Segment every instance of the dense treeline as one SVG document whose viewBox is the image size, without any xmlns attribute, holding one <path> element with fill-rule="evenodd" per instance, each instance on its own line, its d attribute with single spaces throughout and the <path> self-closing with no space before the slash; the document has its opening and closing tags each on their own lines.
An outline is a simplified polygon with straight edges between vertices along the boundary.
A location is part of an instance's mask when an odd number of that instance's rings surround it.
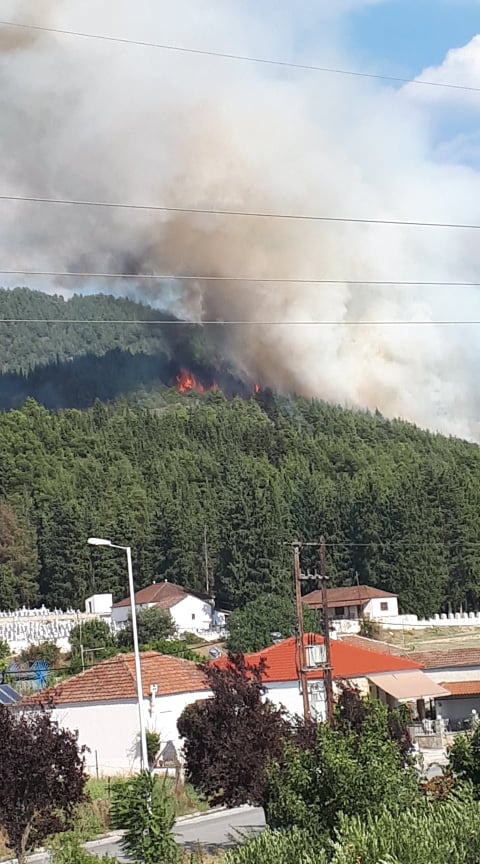
<svg viewBox="0 0 480 864">
<path fill-rule="evenodd" d="M 411 425 L 299 399 L 282 398 L 266 392 L 254 398 L 226 400 L 220 393 L 174 401 L 157 410 L 133 408 L 124 400 L 107 406 L 98 401 L 91 410 L 51 413 L 30 399 L 22 409 L 0 414 L 1 471 L 0 476 L 0 608 L 42 601 L 51 606 L 82 606 L 85 597 L 94 592 L 113 590 L 116 598 L 125 594 L 125 563 L 120 553 L 87 547 L 85 540 L 92 533 L 134 546 L 136 581 L 142 586 L 161 576 L 199 590 L 205 588 L 204 531 L 206 526 L 210 580 L 220 605 L 235 608 L 264 593 L 288 594 L 292 591 L 291 540 L 296 537 L 312 540 L 324 532 L 328 541 L 328 565 L 333 584 L 345 584 L 357 579 L 400 593 L 402 609 L 428 615 L 448 606 L 475 609 L 480 599 L 480 451 L 477 446 L 421 431 Z M 315 566 L 313 551 L 303 566 Z"/>
<path fill-rule="evenodd" d="M 206 340 L 204 328 L 179 325 L 173 326 L 149 323 L 158 319 L 169 320 L 174 316 L 134 301 L 103 294 L 85 296 L 75 295 L 66 301 L 61 295 L 52 295 L 26 288 L 0 289 L 0 331 L 0 373 L 17 373 L 24 377 L 39 366 L 62 365 L 85 355 L 100 357 L 110 351 L 128 352 L 132 354 L 155 355 L 159 366 L 162 359 L 182 355 L 192 362 L 219 362 L 211 343 Z"/>
</svg>

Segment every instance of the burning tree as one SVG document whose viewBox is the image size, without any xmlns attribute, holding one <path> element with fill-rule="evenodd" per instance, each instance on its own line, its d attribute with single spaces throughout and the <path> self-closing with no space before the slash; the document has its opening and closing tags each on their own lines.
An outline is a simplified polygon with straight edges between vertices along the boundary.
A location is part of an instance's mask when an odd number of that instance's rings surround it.
<svg viewBox="0 0 480 864">
<path fill-rule="evenodd" d="M 231 807 L 246 803 L 263 804 L 267 768 L 272 762 L 281 757 L 284 741 L 289 733 L 289 726 L 284 713 L 263 697 L 262 675 L 265 670 L 265 662 L 249 666 L 242 655 L 230 655 L 226 669 L 213 665 L 202 667 L 213 697 L 186 707 L 177 724 L 180 735 L 185 739 L 184 747 L 187 775 L 193 785 L 215 803 L 223 803 Z"/>
<path fill-rule="evenodd" d="M 10 708 L 0 705 L 0 826 L 6 834 L 9 848 L 13 849 L 18 860 L 22 864 L 28 852 L 50 835 L 67 830 L 71 825 L 76 805 L 83 800 L 86 777 L 84 766 L 83 750 L 79 749 L 76 734 L 68 730 L 62 729 L 53 721 L 49 712 L 43 709 L 18 713 Z"/>
</svg>

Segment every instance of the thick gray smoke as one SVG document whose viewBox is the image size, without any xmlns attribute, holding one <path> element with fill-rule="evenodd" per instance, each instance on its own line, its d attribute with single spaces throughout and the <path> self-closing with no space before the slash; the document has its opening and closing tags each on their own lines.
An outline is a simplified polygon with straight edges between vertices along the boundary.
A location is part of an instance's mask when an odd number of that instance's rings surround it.
<svg viewBox="0 0 480 864">
<path fill-rule="evenodd" d="M 71 37 L 0 28 L 0 193 L 239 210 L 442 221 L 478 221 L 480 174 L 440 146 L 436 111 L 450 111 L 447 97 L 409 86 L 396 90 L 380 82 L 304 72 Z M 434 428 L 479 438 L 480 405 L 475 388 L 479 352 L 476 327 L 375 325 L 379 322 L 480 318 L 478 289 L 351 285 L 356 280 L 479 280 L 478 236 L 474 232 L 230 217 L 211 217 L 3 202 L 0 207 L 0 267 L 11 268 L 187 274 L 205 276 L 344 280 L 338 285 L 199 281 L 139 282 L 29 281 L 37 287 L 56 291 L 103 290 L 133 294 L 193 320 L 250 321 L 221 331 L 232 357 L 248 373 L 265 384 L 400 416 Z M 359 64 L 342 51 L 342 15 L 369 0 L 279 2 L 244 0 L 136 0 L 0 1 L 0 18 L 122 37 L 351 68 Z M 480 43 L 458 52 L 449 77 L 458 71 L 479 86 Z M 319 321 L 341 321 L 337 326 L 319 325 Z M 429 79 L 445 73 L 429 69 Z"/>
</svg>

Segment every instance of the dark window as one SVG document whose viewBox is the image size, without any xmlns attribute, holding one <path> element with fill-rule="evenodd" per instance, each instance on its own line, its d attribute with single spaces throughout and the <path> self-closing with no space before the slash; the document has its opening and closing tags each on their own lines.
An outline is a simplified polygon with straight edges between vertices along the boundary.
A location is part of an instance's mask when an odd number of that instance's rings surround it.
<svg viewBox="0 0 480 864">
<path fill-rule="evenodd" d="M 383 600 L 380 604 L 380 607 L 381 611 L 388 611 L 388 602 L 384 601 Z"/>
<path fill-rule="evenodd" d="M 192 620 L 195 620 L 195 613 L 192 613 Z"/>
<path fill-rule="evenodd" d="M 335 607 L 334 612 L 336 617 L 338 617 L 343 616 L 345 611 L 345 607 Z"/>
</svg>

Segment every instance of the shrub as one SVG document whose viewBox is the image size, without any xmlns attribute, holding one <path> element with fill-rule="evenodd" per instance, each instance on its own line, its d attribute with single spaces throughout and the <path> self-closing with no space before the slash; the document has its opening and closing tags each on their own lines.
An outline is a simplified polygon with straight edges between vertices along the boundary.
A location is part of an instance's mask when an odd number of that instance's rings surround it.
<svg viewBox="0 0 480 864">
<path fill-rule="evenodd" d="M 175 819 L 175 811 L 171 800 L 167 796 L 164 784 L 156 777 L 147 771 L 142 771 L 139 775 L 129 780 L 114 784 L 112 791 L 111 815 L 113 827 L 125 831 L 121 841 L 122 848 L 129 859 L 147 864 L 172 864 L 178 860 L 178 853 L 172 830 Z"/>
<path fill-rule="evenodd" d="M 225 864 L 327 864 L 329 858 L 326 851 L 318 848 L 317 843 L 313 841 L 311 835 L 307 832 L 295 828 L 287 832 L 275 832 L 269 829 L 259 836 L 246 842 L 243 846 L 228 852 L 225 857 Z"/>
<path fill-rule="evenodd" d="M 265 808 L 268 824 L 274 828 L 306 827 L 315 830 L 332 832 L 337 823 L 339 813 L 363 816 L 400 805 L 406 807 L 420 798 L 420 788 L 417 774 L 413 768 L 403 768 L 402 754 L 396 742 L 390 738 L 387 709 L 378 702 L 372 702 L 361 726 L 358 730 L 347 725 L 333 729 L 324 724 L 319 725 L 314 749 L 301 751 L 290 743 L 286 744 L 283 761 L 274 765 L 270 771 L 266 791 Z"/>
</svg>

